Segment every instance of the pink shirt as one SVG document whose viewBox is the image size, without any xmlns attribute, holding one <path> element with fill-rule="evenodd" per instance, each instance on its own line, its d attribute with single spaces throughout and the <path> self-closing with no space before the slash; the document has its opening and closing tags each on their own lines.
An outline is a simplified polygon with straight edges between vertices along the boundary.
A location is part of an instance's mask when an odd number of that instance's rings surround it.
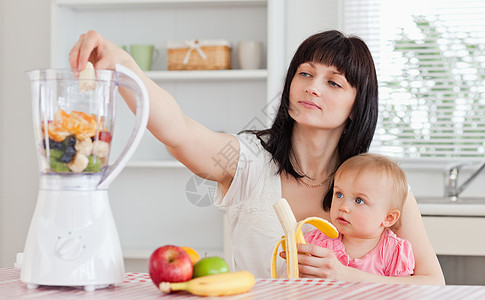
<svg viewBox="0 0 485 300">
<path fill-rule="evenodd" d="M 414 272 L 415 262 L 411 244 L 409 241 L 399 238 L 390 230 L 386 229 L 382 234 L 379 242 L 376 247 L 363 257 L 359 258 L 351 259 L 345 251 L 345 247 L 342 241 L 342 235 L 332 240 L 318 230 L 311 231 L 305 234 L 305 240 L 309 243 L 332 250 L 340 262 L 344 265 L 359 269 L 367 272 L 381 275 L 394 277 L 411 275 Z"/>
</svg>

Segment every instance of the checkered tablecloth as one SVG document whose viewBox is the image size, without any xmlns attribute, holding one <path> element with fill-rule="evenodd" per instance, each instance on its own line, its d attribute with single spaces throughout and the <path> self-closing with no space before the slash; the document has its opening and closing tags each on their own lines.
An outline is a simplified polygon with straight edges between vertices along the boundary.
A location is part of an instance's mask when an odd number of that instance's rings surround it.
<svg viewBox="0 0 485 300">
<path fill-rule="evenodd" d="M 352 283 L 319 279 L 257 279 L 255 285 L 249 293 L 226 297 L 213 297 L 217 299 L 301 299 L 307 300 L 314 299 L 390 299 L 394 300 L 403 299 L 485 299 L 485 286 L 444 286 L 392 285 L 365 283 Z M 200 299 L 201 297 L 191 295 L 185 292 L 181 292 L 170 294 L 164 294 L 159 291 L 152 282 L 148 274 L 144 273 L 126 273 L 124 282 L 120 285 L 90 292 L 78 288 L 42 286 L 36 289 L 27 289 L 26 285 L 20 281 L 20 270 L 13 268 L 0 268 L 0 299 L 81 299 L 85 298 L 94 299 Z"/>
</svg>

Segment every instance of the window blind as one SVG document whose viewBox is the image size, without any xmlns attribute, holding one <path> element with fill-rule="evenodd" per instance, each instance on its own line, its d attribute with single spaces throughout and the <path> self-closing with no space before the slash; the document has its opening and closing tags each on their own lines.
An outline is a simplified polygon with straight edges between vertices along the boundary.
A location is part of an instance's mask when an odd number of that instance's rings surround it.
<svg viewBox="0 0 485 300">
<path fill-rule="evenodd" d="M 399 158 L 483 158 L 485 154 L 485 1 L 415 0 L 398 1 L 380 0 L 341 0 L 343 20 L 342 24 L 344 33 L 358 35 L 367 43 L 373 55 L 376 65 L 379 84 L 379 120 L 371 151 Z"/>
</svg>

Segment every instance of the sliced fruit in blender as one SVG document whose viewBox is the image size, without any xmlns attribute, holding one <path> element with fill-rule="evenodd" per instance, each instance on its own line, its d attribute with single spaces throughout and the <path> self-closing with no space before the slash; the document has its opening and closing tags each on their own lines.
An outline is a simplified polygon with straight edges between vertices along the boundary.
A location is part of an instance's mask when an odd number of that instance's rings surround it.
<svg viewBox="0 0 485 300">
<path fill-rule="evenodd" d="M 69 147 L 69 146 L 73 146 L 72 147 L 76 144 L 76 137 L 73 135 L 71 135 L 67 137 L 66 138 L 64 141 L 65 145 Z"/>
<path fill-rule="evenodd" d="M 50 149 L 63 150 L 65 149 L 65 144 L 62 142 L 57 142 L 49 138 L 49 147 Z M 46 148 L 45 145 L 45 139 L 44 142 L 44 148 Z"/>
<path fill-rule="evenodd" d="M 62 142 L 66 137 L 70 135 L 70 133 L 66 131 L 53 131 L 49 130 L 49 135 L 50 139 L 52 139 L 57 142 Z"/>
<path fill-rule="evenodd" d="M 98 122 L 95 115 L 89 115 L 83 112 L 79 111 L 73 111 L 70 113 L 66 113 L 64 110 L 60 109 L 55 115 L 54 120 L 48 123 L 48 131 L 49 137 L 56 141 L 61 141 L 65 139 L 68 135 L 74 135 L 85 138 L 95 136 L 97 128 L 102 128 L 102 117 Z"/>
<path fill-rule="evenodd" d="M 62 162 L 67 163 L 71 162 L 76 153 L 74 146 L 67 146 L 65 150 L 63 155 L 62 156 L 59 160 Z"/>
<path fill-rule="evenodd" d="M 53 172 L 61 173 L 70 172 L 70 171 L 66 163 L 63 163 L 55 159 L 51 158 L 49 162 L 50 163 L 50 167 Z"/>
<path fill-rule="evenodd" d="M 103 128 L 103 118 L 98 118 L 93 114 L 88 114 L 81 111 L 72 111 L 68 113 L 60 108 L 55 115 L 54 120 L 49 121 L 47 128 L 49 136 L 49 149 L 57 151 L 50 153 L 50 164 L 53 172 L 72 172 L 77 173 L 84 172 L 95 173 L 99 172 L 106 163 L 112 137 L 108 130 L 103 130 L 99 133 L 96 141 L 96 132 Z M 44 148 L 46 143 L 44 140 Z"/>
<path fill-rule="evenodd" d="M 102 141 L 98 141 L 94 143 L 93 150 L 93 154 L 100 158 L 108 157 L 108 156 L 110 148 L 110 144 Z"/>
<path fill-rule="evenodd" d="M 74 147 L 77 152 L 82 154 L 86 156 L 88 156 L 92 154 L 93 147 L 93 143 L 91 138 L 86 138 L 82 139 L 77 139 Z"/>
<path fill-rule="evenodd" d="M 65 151 L 55 149 L 52 149 L 49 151 L 50 159 L 60 160 L 59 159 L 63 156 L 64 152 Z"/>
<path fill-rule="evenodd" d="M 74 173 L 79 173 L 83 172 L 86 168 L 88 164 L 89 160 L 85 155 L 80 154 L 76 154 L 72 160 L 72 161 L 67 164 L 68 168 Z"/>
<path fill-rule="evenodd" d="M 96 173 L 100 171 L 101 167 L 101 160 L 95 156 L 92 156 L 92 155 L 88 157 L 88 164 L 85 170 L 84 170 L 85 172 Z"/>
<path fill-rule="evenodd" d="M 102 141 L 107 142 L 105 143 L 110 143 L 112 139 L 112 138 L 111 134 L 107 131 L 105 130 L 106 131 L 101 131 L 99 134 L 99 140 Z"/>
</svg>

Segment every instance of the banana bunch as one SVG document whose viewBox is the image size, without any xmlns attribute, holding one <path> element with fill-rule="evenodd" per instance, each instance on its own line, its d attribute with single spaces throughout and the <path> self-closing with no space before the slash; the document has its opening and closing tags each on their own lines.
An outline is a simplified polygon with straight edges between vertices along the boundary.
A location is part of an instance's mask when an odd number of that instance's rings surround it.
<svg viewBox="0 0 485 300">
<path fill-rule="evenodd" d="M 204 276 L 193 279 L 188 281 L 175 283 L 164 282 L 160 283 L 159 287 L 162 292 L 167 293 L 171 291 L 176 291 L 183 290 L 198 296 L 225 296 L 238 294 L 247 292 L 255 285 L 255 279 L 252 273 L 245 271 L 238 271 L 234 272 L 230 272 Z"/>
<path fill-rule="evenodd" d="M 288 278 L 299 278 L 297 243 L 305 244 L 304 236 L 301 230 L 302 224 L 309 224 L 314 226 L 319 230 L 330 238 L 334 238 L 338 237 L 338 232 L 334 226 L 326 220 L 316 217 L 309 217 L 297 223 L 289 205 L 286 199 L 283 198 L 272 206 L 274 209 L 283 228 L 285 234 L 276 245 L 273 251 L 272 258 L 271 272 L 272 278 L 277 278 L 276 266 L 276 262 L 278 254 L 278 250 L 281 243 L 283 249 L 286 253 L 287 275 Z"/>
</svg>

